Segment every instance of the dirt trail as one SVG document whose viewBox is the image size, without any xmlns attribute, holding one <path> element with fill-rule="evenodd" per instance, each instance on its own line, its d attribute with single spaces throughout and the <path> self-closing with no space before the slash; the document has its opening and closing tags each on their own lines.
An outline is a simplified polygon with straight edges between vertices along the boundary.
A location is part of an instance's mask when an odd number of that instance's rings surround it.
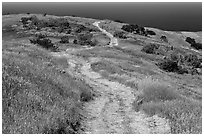
<svg viewBox="0 0 204 136">
<path fill-rule="evenodd" d="M 97 21 L 99 22 L 95 22 L 92 24 L 98 28 L 98 29 L 104 33 L 109 37 L 111 41 L 110 40 L 109 46 L 117 46 L 118 45 L 118 41 L 117 38 L 115 38 L 112 34 L 101 28 L 100 29 L 99 23 L 103 22 L 101 21 Z"/>
<path fill-rule="evenodd" d="M 59 57 L 66 57 L 69 64 L 69 68 L 67 68 L 67 72 L 78 78 L 82 78 L 93 88 L 94 92 L 98 94 L 98 96 L 94 98 L 94 100 L 85 104 L 85 109 L 88 113 L 88 116 L 84 122 L 82 123 L 86 134 L 101 134 L 114 133 L 121 134 L 146 133 L 144 134 L 151 133 L 170 133 L 170 128 L 168 124 L 168 121 L 164 119 L 157 116 L 149 117 L 141 112 L 135 112 L 132 107 L 132 104 L 136 97 L 138 92 L 131 88 L 117 82 L 110 81 L 102 77 L 99 73 L 95 72 L 91 69 L 91 64 L 100 60 L 100 58 L 91 58 L 87 61 L 81 58 L 71 55 L 74 50 L 68 50 L 65 52 L 57 53 L 53 53 L 54 56 Z"/>
</svg>

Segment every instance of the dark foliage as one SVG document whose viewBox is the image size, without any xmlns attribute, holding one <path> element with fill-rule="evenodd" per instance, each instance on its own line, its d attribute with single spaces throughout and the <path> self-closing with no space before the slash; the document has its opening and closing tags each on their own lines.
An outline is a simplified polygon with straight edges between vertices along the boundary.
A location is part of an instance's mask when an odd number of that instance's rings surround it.
<svg viewBox="0 0 204 136">
<path fill-rule="evenodd" d="M 73 43 L 76 44 L 78 43 L 76 39 L 74 39 Z"/>
<path fill-rule="evenodd" d="M 116 21 L 114 22 L 125 23 L 124 21 L 118 20 L 113 20 Z"/>
<path fill-rule="evenodd" d="M 192 45 L 190 46 L 198 50 L 202 49 L 202 44 L 200 43 L 196 43 L 195 39 L 188 37 L 186 38 L 186 42 L 187 42 Z"/>
<path fill-rule="evenodd" d="M 135 24 L 132 24 L 128 25 L 123 25 L 121 29 L 123 30 L 131 33 L 145 35 L 146 33 L 146 32 L 144 28 L 144 27 L 139 26 Z"/>
<path fill-rule="evenodd" d="M 30 40 L 30 43 L 37 44 L 43 47 L 43 48 L 50 49 L 54 51 L 58 50 L 57 49 L 57 47 L 55 47 L 51 40 L 49 38 L 45 38 L 45 36 L 41 34 L 36 37 L 32 39 L 28 39 Z"/>
<path fill-rule="evenodd" d="M 126 39 L 128 37 L 124 34 L 126 33 L 122 31 L 115 31 L 113 36 L 116 37 L 123 38 L 121 39 Z"/>
<path fill-rule="evenodd" d="M 192 47 L 198 50 L 202 49 L 202 44 L 200 43 L 192 43 L 191 46 Z"/>
<path fill-rule="evenodd" d="M 165 60 L 159 63 L 158 64 L 159 67 L 164 70 L 168 72 L 177 72 L 179 70 L 179 66 L 178 68 L 177 62 L 174 61 L 170 59 L 165 59 Z"/>
<path fill-rule="evenodd" d="M 198 55 L 192 54 L 187 54 L 186 56 L 185 54 L 184 60 L 185 58 L 184 62 L 185 60 L 186 65 L 191 66 L 194 68 L 202 68 L 201 62 L 202 64 L 202 60 L 200 57 L 200 59 L 196 56 Z"/>
<path fill-rule="evenodd" d="M 77 44 L 84 45 L 89 45 L 94 46 L 94 42 L 93 44 L 92 39 L 93 34 L 79 34 L 77 38 L 78 38 L 77 43 Z M 74 40 L 74 42 L 75 42 L 75 41 Z"/>
<path fill-rule="evenodd" d="M 62 38 L 61 36 L 61 40 L 60 43 L 69 43 L 69 37 L 67 36 L 63 36 Z"/>
<path fill-rule="evenodd" d="M 27 21 L 31 19 L 30 17 L 23 17 L 22 16 L 21 21 L 24 25 L 27 24 L 29 23 Z"/>
<path fill-rule="evenodd" d="M 167 42 L 168 42 L 168 40 L 166 36 L 162 35 L 160 38 L 162 41 Z"/>
<path fill-rule="evenodd" d="M 156 33 L 154 31 L 150 30 L 146 30 L 147 34 L 150 35 L 156 35 Z"/>
<path fill-rule="evenodd" d="M 190 43 L 191 44 L 197 43 L 195 41 L 195 39 L 188 37 L 186 38 L 186 42 Z"/>
<path fill-rule="evenodd" d="M 147 44 L 149 45 L 145 45 L 142 49 L 141 51 L 142 51 L 149 54 L 155 54 L 157 49 L 159 48 L 159 45 L 151 44 Z"/>
<path fill-rule="evenodd" d="M 78 33 L 82 33 L 80 32 L 85 31 L 86 27 L 82 25 L 78 25 L 76 31 L 74 32 Z"/>
</svg>

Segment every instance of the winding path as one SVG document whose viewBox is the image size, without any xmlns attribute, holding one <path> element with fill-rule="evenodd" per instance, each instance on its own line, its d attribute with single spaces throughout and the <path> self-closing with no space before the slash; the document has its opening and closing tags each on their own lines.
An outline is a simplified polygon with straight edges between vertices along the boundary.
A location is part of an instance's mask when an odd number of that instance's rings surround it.
<svg viewBox="0 0 204 136">
<path fill-rule="evenodd" d="M 119 134 L 137 134 L 170 133 L 170 127 L 167 119 L 161 118 L 156 115 L 151 117 L 147 116 L 144 112 L 136 112 L 133 108 L 132 104 L 137 96 L 139 92 L 118 82 L 109 80 L 103 77 L 98 73 L 92 70 L 91 65 L 92 64 L 101 60 L 101 58 L 97 57 L 89 57 L 87 61 L 82 57 L 73 55 L 75 54 L 73 53 L 79 51 L 83 49 L 69 48 L 64 52 L 52 53 L 53 56 L 58 57 L 66 57 L 69 65 L 66 72 L 73 76 L 77 78 L 82 79 L 93 88 L 93 90 L 96 95 L 93 100 L 84 104 L 84 109 L 87 113 L 87 116 L 82 123 L 83 133 L 88 134 L 112 134 L 110 133 Z M 118 45 L 117 39 L 112 36 L 112 35 L 105 30 L 101 29 L 98 25 L 101 21 L 92 24 L 98 27 L 101 31 L 110 37 L 111 41 L 110 46 Z"/>
<path fill-rule="evenodd" d="M 119 134 L 133 134 L 166 133 L 170 133 L 170 129 L 168 121 L 155 115 L 156 116 L 149 117 L 142 112 L 135 112 L 133 109 L 132 104 L 138 94 L 139 93 L 131 88 L 117 82 L 111 81 L 102 77 L 100 74 L 92 70 L 91 65 L 92 63 L 100 61 L 100 58 L 96 58 L 90 57 L 87 61 L 81 58 L 71 54 L 78 49 L 69 49 L 65 52 L 57 53 L 52 53 L 56 57 L 66 57 L 68 62 L 69 66 L 66 71 L 74 77 L 82 79 L 94 89 L 92 90 L 96 93 L 96 97 L 91 101 L 84 104 L 85 109 L 87 112 L 87 117 L 82 124 L 85 134 L 112 134 L 110 133 Z"/>
<path fill-rule="evenodd" d="M 112 34 L 101 28 L 100 29 L 99 23 L 103 22 L 101 21 L 96 21 L 98 22 L 94 22 L 93 25 L 95 26 L 101 31 L 107 35 L 110 39 L 109 47 L 110 46 L 117 46 L 118 45 L 118 41 L 117 38 L 115 38 Z"/>
</svg>

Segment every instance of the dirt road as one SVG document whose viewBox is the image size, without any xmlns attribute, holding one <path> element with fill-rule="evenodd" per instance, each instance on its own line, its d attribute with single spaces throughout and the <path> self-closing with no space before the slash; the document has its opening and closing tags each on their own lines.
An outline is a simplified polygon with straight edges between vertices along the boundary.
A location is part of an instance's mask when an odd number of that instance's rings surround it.
<svg viewBox="0 0 204 136">
<path fill-rule="evenodd" d="M 136 97 L 138 93 L 137 91 L 131 88 L 117 82 L 110 81 L 102 77 L 99 73 L 95 72 L 91 69 L 91 64 L 95 62 L 100 61 L 100 58 L 89 58 L 87 61 L 82 58 L 72 55 L 71 54 L 77 50 L 74 49 L 70 49 L 65 52 L 57 53 L 53 53 L 54 56 L 59 57 L 66 57 L 70 67 L 67 68 L 67 72 L 76 77 L 84 79 L 87 84 L 89 84 L 97 95 L 92 101 L 87 103 L 84 105 L 85 109 L 88 113 L 88 117 L 83 121 L 82 125 L 84 129 L 84 133 L 89 134 L 105 134 L 109 133 L 124 134 L 157 133 L 170 133 L 170 128 L 168 124 L 168 121 L 164 119 L 157 116 L 149 117 L 141 112 L 135 112 L 133 109 L 132 104 Z"/>
<path fill-rule="evenodd" d="M 93 25 L 95 26 L 101 31 L 109 37 L 111 41 L 110 40 L 109 46 L 117 46 L 118 45 L 118 41 L 117 38 L 115 38 L 112 34 L 101 28 L 100 29 L 99 23 L 103 22 L 101 21 L 97 21 L 99 22 L 94 22 Z"/>
</svg>

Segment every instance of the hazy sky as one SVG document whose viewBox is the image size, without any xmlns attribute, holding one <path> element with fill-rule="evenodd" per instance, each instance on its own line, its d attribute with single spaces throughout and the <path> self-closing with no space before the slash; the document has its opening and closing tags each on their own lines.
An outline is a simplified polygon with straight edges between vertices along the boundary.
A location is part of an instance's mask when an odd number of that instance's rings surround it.
<svg viewBox="0 0 204 136">
<path fill-rule="evenodd" d="M 3 14 L 10 13 L 28 13 L 26 12 L 35 13 L 45 13 L 57 15 L 73 15 L 93 18 L 104 19 L 121 20 L 128 23 L 132 23 L 144 26 L 148 26 L 158 28 L 165 30 L 172 30 L 179 31 L 183 30 L 188 31 L 202 31 L 202 2 L 192 3 L 151 3 L 152 2 L 144 3 L 135 2 L 129 3 L 121 3 L 117 2 L 107 3 L 100 3 L 98 2 L 94 3 L 89 2 L 83 3 L 84 2 L 76 3 L 65 2 L 61 3 L 31 3 L 32 2 L 24 3 L 13 3 L 15 2 L 9 3 L 5 3 L 5 1 L 2 5 L 3 10 Z"/>
</svg>

